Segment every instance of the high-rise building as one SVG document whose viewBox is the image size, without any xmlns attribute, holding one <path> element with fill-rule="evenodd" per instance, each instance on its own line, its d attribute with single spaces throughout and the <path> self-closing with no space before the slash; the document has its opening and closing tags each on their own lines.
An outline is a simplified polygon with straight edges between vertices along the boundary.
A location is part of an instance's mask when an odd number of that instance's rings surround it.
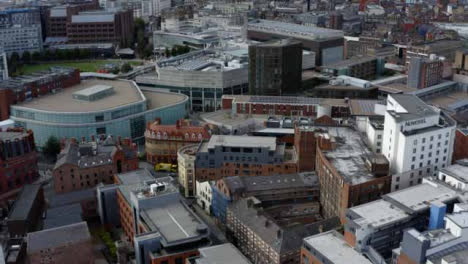
<svg viewBox="0 0 468 264">
<path fill-rule="evenodd" d="M 14 25 L 0 28 L 0 48 L 3 48 L 4 52 L 10 55 L 15 52 L 16 52 L 21 56 L 23 52 L 27 51 L 31 53 L 42 50 L 43 46 L 41 24 L 32 24 L 30 25 Z"/>
<path fill-rule="evenodd" d="M 392 179 L 392 191 L 403 189 L 421 182 L 423 176 L 432 175 L 436 173 L 436 171 L 449 165 L 452 161 L 453 145 L 455 137 L 455 121 L 443 112 L 433 107 L 428 105 L 416 96 L 412 95 L 389 95 L 387 101 L 387 109 L 385 115 L 382 152 L 390 162 L 390 169 L 393 174 Z"/>
<path fill-rule="evenodd" d="M 269 42 L 257 44 L 249 46 L 249 93 L 253 95 L 279 95 L 290 94 L 300 90 L 302 78 L 302 44 L 298 41 L 287 39 L 275 40 Z"/>
<path fill-rule="evenodd" d="M 0 50 L 0 81 L 5 80 L 7 80 L 9 77 L 8 71 L 7 56 L 5 52 L 1 49 Z"/>
<path fill-rule="evenodd" d="M 443 63 L 441 59 L 434 55 L 431 55 L 429 59 L 425 58 L 417 57 L 412 57 L 410 60 L 408 72 L 408 87 L 412 88 L 421 89 L 432 86 L 437 84 L 441 82 L 443 70 Z"/>
</svg>

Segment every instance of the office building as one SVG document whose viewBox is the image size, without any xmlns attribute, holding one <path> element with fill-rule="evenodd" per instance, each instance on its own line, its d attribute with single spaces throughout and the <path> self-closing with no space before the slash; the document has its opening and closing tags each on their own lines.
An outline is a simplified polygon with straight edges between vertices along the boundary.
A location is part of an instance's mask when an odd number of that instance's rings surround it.
<svg viewBox="0 0 468 264">
<path fill-rule="evenodd" d="M 41 24 L 40 10 L 37 8 L 7 8 L 7 9 L 0 11 L 0 27 L 7 27 L 12 25 L 16 25 L 27 26 L 37 24 Z"/>
<path fill-rule="evenodd" d="M 28 233 L 38 230 L 42 215 L 45 208 L 45 204 L 43 188 L 40 184 L 30 184 L 23 187 L 12 207 L 9 212 L 6 223 L 8 230 L 9 237 L 24 237 Z"/>
<path fill-rule="evenodd" d="M 314 52 L 315 54 L 315 65 L 320 66 L 343 60 L 343 50 L 344 40 L 342 31 L 323 28 L 312 26 L 308 26 L 269 20 L 251 20 L 247 26 L 247 35 L 249 39 L 257 41 L 266 41 L 281 38 L 291 38 L 300 41 L 303 49 Z"/>
<path fill-rule="evenodd" d="M 322 144 L 317 148 L 316 165 L 316 171 L 319 179 L 320 187 L 320 201 L 324 217 L 328 217 L 339 216 L 343 223 L 344 221 L 346 210 L 351 207 L 378 199 L 383 195 L 390 192 L 391 180 L 391 176 L 389 176 L 389 163 L 383 155 L 379 154 L 375 154 L 364 144 L 360 134 L 356 131 L 347 127 L 329 127 L 328 131 L 324 131 L 324 137 L 329 140 L 329 144 Z"/>
<path fill-rule="evenodd" d="M 66 89 L 58 90 L 54 93 L 15 105 L 11 106 L 11 118 L 19 126 L 35 131 L 35 139 L 38 146 L 42 147 L 48 138 L 52 135 L 58 138 L 72 138 L 90 140 L 92 135 L 118 135 L 124 138 L 130 138 L 135 141 L 143 141 L 147 122 L 152 121 L 159 117 L 163 124 L 172 124 L 186 115 L 186 105 L 188 98 L 184 95 L 158 91 L 142 91 L 134 82 L 125 80 L 110 80 L 88 79 Z"/>
<path fill-rule="evenodd" d="M 220 263 L 227 264 L 249 264 L 253 263 L 249 261 L 233 244 L 229 243 L 224 243 L 226 244 L 217 245 L 209 247 L 201 248 L 199 249 L 200 255 L 189 259 L 188 258 L 185 264 L 216 264 Z"/>
<path fill-rule="evenodd" d="M 9 128 L 4 131 L 0 130 L 0 193 L 6 193 L 15 189 L 19 188 L 28 183 L 31 183 L 39 177 L 38 166 L 37 168 L 38 157 L 34 141 L 34 135 L 32 131 L 25 131 L 20 128 Z"/>
<path fill-rule="evenodd" d="M 243 46 L 220 49 L 210 49 L 198 50 L 174 57 L 162 60 L 157 63 L 157 68 L 156 75 L 153 74 L 138 76 L 135 81 L 146 86 L 151 86 L 158 90 L 168 91 L 185 94 L 190 98 L 189 102 L 190 110 L 197 111 L 209 112 L 217 110 L 221 108 L 221 97 L 225 94 L 248 94 L 248 63 L 247 48 Z"/>
<path fill-rule="evenodd" d="M 285 143 L 277 143 L 276 138 L 272 137 L 240 136 L 231 136 L 213 135 L 209 141 L 202 142 L 196 154 L 195 167 L 195 176 L 197 181 L 216 180 L 228 176 L 236 175 L 241 176 L 252 176 L 295 173 L 297 170 L 297 155 L 294 148 L 287 148 Z"/>
<path fill-rule="evenodd" d="M 439 40 L 437 41 L 429 42 L 422 44 L 413 45 L 409 45 L 406 50 L 406 64 L 410 63 L 411 57 L 416 57 L 429 58 L 432 53 L 440 57 L 443 57 L 450 62 L 454 62 L 455 60 L 456 51 L 462 49 L 463 45 L 462 41 L 458 40 Z"/>
<path fill-rule="evenodd" d="M 276 40 L 255 44 L 249 46 L 249 93 L 252 95 L 267 95 L 271 96 L 293 94 L 301 90 L 302 72 L 302 44 L 298 41 L 286 39 Z"/>
<path fill-rule="evenodd" d="M 212 214 L 222 223 L 226 223 L 226 212 L 227 208 L 231 203 L 247 197 L 253 196 L 259 200 L 264 204 L 271 205 L 294 203 L 319 202 L 319 186 L 317 176 L 312 172 L 305 172 L 303 173 L 266 176 L 236 176 L 226 177 L 216 181 L 210 186 L 212 192 L 211 201 L 211 206 Z"/>
<path fill-rule="evenodd" d="M 409 67 L 408 72 L 408 87 L 416 89 L 421 89 L 433 86 L 440 83 L 442 79 L 443 63 L 440 59 L 433 55 L 428 59 L 426 58 L 414 57 L 410 59 Z"/>
<path fill-rule="evenodd" d="M 153 164 L 166 163 L 177 164 L 177 152 L 182 147 L 196 143 L 199 143 L 204 140 L 209 140 L 210 136 L 210 132 L 207 126 L 191 124 L 189 120 L 177 120 L 175 125 L 165 125 L 161 124 L 161 120 L 158 119 L 154 122 L 148 124 L 145 133 L 145 149 L 147 157 L 147 161 Z"/>
<path fill-rule="evenodd" d="M 321 72 L 328 75 L 335 76 L 344 75 L 357 78 L 369 80 L 377 77 L 382 74 L 384 70 L 384 66 L 385 62 L 383 58 L 379 58 L 374 56 L 356 56 L 356 57 L 325 65 L 322 68 Z"/>
<path fill-rule="evenodd" d="M 58 154 L 57 161 L 52 171 L 54 182 L 55 193 L 64 193 L 94 187 L 100 183 L 104 183 L 109 184 L 113 183 L 113 178 L 114 174 L 138 169 L 138 161 L 136 145 L 132 143 L 130 139 L 117 139 L 110 136 L 106 138 L 103 136 L 101 140 L 87 142 L 83 140 L 80 143 L 73 139 L 62 142 L 62 151 Z"/>
<path fill-rule="evenodd" d="M 130 45 L 133 38 L 134 23 L 133 18 L 133 12 L 130 10 L 107 10 L 103 11 L 84 11 L 72 16 L 71 17 L 67 24 L 67 42 L 72 44 L 83 43 L 110 43 L 117 44 L 124 47 Z"/>
<path fill-rule="evenodd" d="M 371 264 L 372 262 L 366 258 L 346 243 L 342 235 L 336 231 L 332 230 L 327 232 L 304 238 L 301 250 L 301 264 L 340 264 L 344 263 L 355 264 Z"/>
<path fill-rule="evenodd" d="M 9 78 L 8 67 L 8 60 L 7 55 L 1 48 L 0 51 L 0 82 Z"/>
<path fill-rule="evenodd" d="M 15 52 L 21 56 L 23 52 L 27 51 L 31 53 L 38 52 L 42 51 L 43 47 L 42 37 L 42 33 L 40 24 L 32 24 L 28 25 L 15 25 L 4 27 L 0 27 L 0 47 L 9 57 Z"/>
<path fill-rule="evenodd" d="M 251 261 L 255 263 L 268 263 L 272 264 L 289 263 L 300 263 L 300 252 L 303 238 L 336 228 L 339 224 L 339 220 L 336 218 L 327 219 L 323 220 L 318 213 L 314 213 L 308 212 L 307 220 L 297 221 L 280 221 L 275 217 L 275 213 L 269 210 L 262 208 L 262 203 L 254 197 L 250 197 L 239 200 L 228 207 L 226 220 L 227 236 L 232 238 L 239 250 Z M 304 215 L 307 209 L 303 208 Z"/>
<path fill-rule="evenodd" d="M 48 229 L 40 231 L 28 233 L 27 238 L 27 249 L 28 259 L 30 263 L 47 263 L 51 261 L 55 263 L 65 263 L 70 262 L 78 264 L 88 264 L 94 262 L 94 256 L 92 238 L 86 222 L 78 223 L 56 228 Z"/>
<path fill-rule="evenodd" d="M 468 50 L 457 50 L 455 56 L 455 61 L 453 64 L 454 70 L 455 68 L 456 73 L 464 75 L 467 75 L 468 71 L 468 59 L 467 54 L 468 56 Z"/>
<path fill-rule="evenodd" d="M 152 15 L 155 16 L 161 16 L 163 10 L 171 7 L 171 1 L 169 0 L 151 0 Z"/>
<path fill-rule="evenodd" d="M 468 216 L 468 210 L 445 215 L 444 212 L 440 219 L 442 228 L 428 230 L 421 232 L 413 228 L 405 230 L 400 248 L 396 250 L 392 258 L 398 264 L 413 264 L 446 263 L 464 263 L 468 254 L 468 227 L 466 223 Z"/>
<path fill-rule="evenodd" d="M 412 95 L 400 94 L 402 95 L 389 95 L 387 98 L 387 108 L 385 115 L 382 152 L 389 161 L 392 174 L 392 191 L 402 189 L 420 183 L 423 176 L 434 175 L 439 170 L 449 165 L 452 161 L 453 147 L 455 136 L 455 122 L 442 111 L 428 105 L 416 96 Z"/>
<path fill-rule="evenodd" d="M 82 11 L 96 10 L 99 9 L 99 5 L 98 1 L 90 0 L 92 1 L 88 1 L 74 2 L 70 4 L 65 5 L 55 6 L 47 10 L 46 17 L 46 42 L 48 41 L 47 38 L 67 38 L 67 23 L 70 22 L 71 16 L 77 14 Z"/>
<path fill-rule="evenodd" d="M 468 162 L 467 158 L 462 160 L 458 160 L 455 164 L 447 166 L 439 171 L 437 176 L 438 180 L 444 182 L 449 185 L 456 189 L 463 191 L 468 191 Z"/>
<path fill-rule="evenodd" d="M 111 186 L 103 186 L 98 188 L 98 202 L 102 220 L 106 223 L 115 221 L 112 217 L 120 218 L 120 223 L 128 240 L 132 242 L 135 249 L 135 260 L 137 264 L 152 263 L 185 263 L 186 259 L 199 255 L 198 248 L 208 246 L 212 243 L 209 238 L 210 232 L 208 228 L 203 222 L 185 203 L 172 181 L 171 177 L 154 178 L 148 170 L 139 170 L 116 175 L 116 184 Z M 120 214 L 110 213 L 116 205 Z"/>
<path fill-rule="evenodd" d="M 398 248 L 403 237 L 404 230 L 411 228 L 421 231 L 427 230 L 428 225 L 431 214 L 440 212 L 435 208 L 440 208 L 442 204 L 446 205 L 446 208 L 453 208 L 453 204 L 466 201 L 466 194 L 458 190 L 454 189 L 442 182 L 431 180 L 424 180 L 422 184 L 410 187 L 406 189 L 397 191 L 384 195 L 382 199 L 351 208 L 347 211 L 346 216 L 345 232 L 344 236 L 346 241 L 357 250 L 365 255 L 375 263 L 386 259 L 390 259 L 392 255 L 392 250 Z M 449 209 L 446 212 L 451 213 Z"/>
<path fill-rule="evenodd" d="M 41 96 L 51 93 L 54 93 L 60 89 L 64 89 L 80 83 L 80 77 L 79 70 L 74 68 L 56 67 L 52 67 L 45 71 L 41 71 L 30 74 L 24 75 L 6 80 L 0 81 L 0 120 L 2 121 L 10 118 L 11 111 L 10 106 L 34 99 Z"/>
</svg>

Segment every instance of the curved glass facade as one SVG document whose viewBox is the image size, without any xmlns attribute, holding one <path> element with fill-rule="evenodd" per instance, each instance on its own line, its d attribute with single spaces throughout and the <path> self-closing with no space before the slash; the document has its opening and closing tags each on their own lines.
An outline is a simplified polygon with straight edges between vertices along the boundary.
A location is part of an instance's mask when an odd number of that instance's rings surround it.
<svg viewBox="0 0 468 264">
<path fill-rule="evenodd" d="M 183 96 L 180 101 L 173 104 L 156 108 L 148 109 L 146 100 L 133 104 L 115 108 L 92 112 L 70 113 L 62 112 L 50 112 L 18 106 L 11 106 L 11 119 L 15 121 L 15 125 L 33 130 L 35 137 L 36 144 L 41 148 L 50 136 L 54 136 L 58 138 L 75 138 L 80 139 L 83 137 L 90 141 L 91 135 L 99 135 L 104 134 L 131 138 L 134 140 L 140 140 L 144 139 L 144 133 L 147 122 L 151 122 L 160 117 L 163 124 L 173 124 L 178 120 L 186 116 L 188 107 L 188 97 Z M 173 96 L 182 96 L 175 94 Z"/>
</svg>

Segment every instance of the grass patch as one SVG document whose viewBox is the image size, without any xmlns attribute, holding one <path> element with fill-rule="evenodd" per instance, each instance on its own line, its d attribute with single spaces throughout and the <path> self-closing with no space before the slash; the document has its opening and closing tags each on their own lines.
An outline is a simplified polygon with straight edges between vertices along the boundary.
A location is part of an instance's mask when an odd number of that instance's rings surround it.
<svg viewBox="0 0 468 264">
<path fill-rule="evenodd" d="M 106 64 L 113 63 L 119 63 L 119 60 L 94 60 L 90 61 L 79 61 L 57 62 L 50 62 L 38 64 L 30 64 L 22 66 L 21 71 L 24 74 L 29 74 L 38 71 L 48 70 L 49 67 L 58 66 L 62 66 L 78 68 L 82 72 L 95 72 Z M 141 65 L 141 62 L 133 61 L 128 61 L 129 65 L 136 66 Z"/>
</svg>

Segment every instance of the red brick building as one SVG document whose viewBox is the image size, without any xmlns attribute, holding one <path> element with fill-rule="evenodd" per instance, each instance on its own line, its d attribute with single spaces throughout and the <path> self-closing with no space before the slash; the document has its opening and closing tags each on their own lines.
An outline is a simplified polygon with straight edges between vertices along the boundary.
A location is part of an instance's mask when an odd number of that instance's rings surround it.
<svg viewBox="0 0 468 264">
<path fill-rule="evenodd" d="M 138 161 L 136 145 L 132 143 L 130 139 L 121 140 L 120 138 L 116 140 L 109 136 L 108 138 L 104 138 L 97 141 L 85 142 L 84 139 L 79 143 L 74 139 L 62 142 L 63 146 L 62 150 L 58 157 L 57 162 L 53 170 L 53 175 L 55 186 L 55 192 L 61 193 L 94 187 L 101 182 L 110 184 L 114 182 L 114 174 L 138 169 Z"/>
<path fill-rule="evenodd" d="M 337 127 L 329 130 L 328 136 L 324 136 L 324 141 L 329 141 L 328 145 L 324 143 L 317 146 L 316 161 L 316 172 L 319 178 L 320 188 L 320 200 L 322 207 L 322 213 L 325 218 L 339 216 L 343 224 L 344 221 L 346 209 L 355 206 L 379 199 L 383 195 L 390 192 L 391 184 L 391 177 L 389 174 L 389 163 L 383 155 L 378 154 L 374 154 L 363 146 L 359 133 L 347 127 Z"/>
<path fill-rule="evenodd" d="M 175 125 L 162 125 L 160 119 L 158 119 L 153 123 L 148 123 L 145 135 L 145 148 L 147 155 L 147 161 L 153 164 L 164 163 L 168 163 L 177 164 L 177 152 L 181 147 L 195 143 L 199 143 L 203 140 L 209 140 L 211 136 L 209 128 L 206 126 L 192 125 L 190 121 L 182 120 L 178 120 Z"/>
<path fill-rule="evenodd" d="M 31 74 L 9 79 L 8 80 L 0 81 L 0 121 L 8 119 L 10 115 L 10 105 L 14 105 L 24 101 L 32 99 L 39 96 L 48 94 L 57 90 L 70 87 L 80 83 L 80 74 L 78 69 L 62 67 L 52 67 L 47 71 L 42 71 Z"/>
<path fill-rule="evenodd" d="M 468 129 L 457 129 L 456 132 L 454 146 L 453 159 L 452 157 L 453 161 L 454 162 L 461 159 L 467 159 L 468 157 Z"/>
<path fill-rule="evenodd" d="M 46 19 L 46 37 L 67 37 L 67 25 L 71 20 L 71 16 L 83 11 L 96 10 L 100 9 L 98 0 L 93 0 L 91 1 L 84 1 L 79 3 L 75 3 L 63 6 L 54 7 L 49 10 L 48 11 Z"/>
<path fill-rule="evenodd" d="M 86 222 L 82 222 L 65 226 L 29 233 L 27 237 L 27 245 L 28 263 L 63 263 L 86 264 L 94 263 L 94 256 L 92 239 Z"/>
<path fill-rule="evenodd" d="M 39 176 L 37 164 L 37 154 L 34 139 L 34 135 L 31 130 L 25 131 L 21 128 L 17 128 L 13 129 L 8 129 L 5 131 L 0 130 L 0 194 L 3 194 L 12 190 L 19 188 L 28 183 L 30 183 Z"/>
<path fill-rule="evenodd" d="M 257 96 L 235 95 L 223 95 L 222 100 L 222 108 L 225 110 L 230 110 L 232 113 L 241 114 L 276 115 L 314 117 L 319 117 L 326 115 L 336 118 L 348 117 L 350 114 L 349 106 L 345 99 L 312 98 L 308 97 L 274 96 Z"/>
</svg>

